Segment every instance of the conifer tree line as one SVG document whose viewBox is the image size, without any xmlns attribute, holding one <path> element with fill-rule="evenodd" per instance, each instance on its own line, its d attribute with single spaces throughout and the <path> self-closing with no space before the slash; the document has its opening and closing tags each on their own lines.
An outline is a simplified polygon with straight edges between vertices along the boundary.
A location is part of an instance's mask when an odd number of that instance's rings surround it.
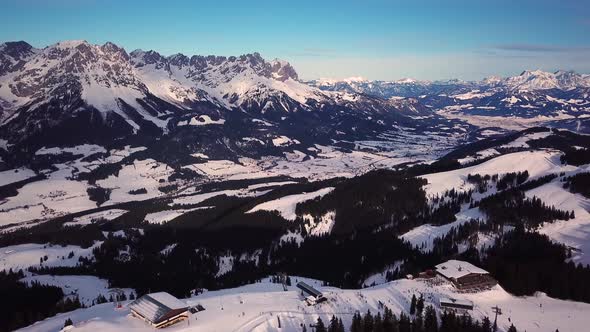
<svg viewBox="0 0 590 332">
<path fill-rule="evenodd" d="M 529 179 L 529 174 L 526 170 L 522 172 L 510 172 L 500 176 L 497 174 L 491 175 L 487 174 L 483 176 L 479 174 L 467 174 L 467 181 L 476 185 L 476 188 L 479 193 L 483 193 L 487 191 L 489 187 L 489 183 L 495 183 L 498 191 L 521 185 Z"/>
<path fill-rule="evenodd" d="M 332 316 L 327 326 L 320 317 L 313 326 L 313 331 L 318 332 L 420 332 L 493 332 L 494 328 L 493 324 L 488 317 L 484 317 L 481 321 L 475 320 L 469 315 L 458 315 L 452 312 L 446 312 L 442 313 L 439 321 L 436 311 L 433 306 L 429 305 L 424 308 L 424 301 L 422 297 L 417 299 L 414 295 L 412 299 L 414 313 L 408 315 L 403 312 L 400 313 L 399 317 L 392 312 L 388 307 L 384 308 L 383 313 L 379 312 L 373 314 L 370 310 L 362 314 L 358 312 L 354 314 L 352 321 L 348 329 L 345 329 L 341 319 L 335 316 Z M 514 325 L 510 325 L 508 332 L 514 332 L 518 331 Z M 301 331 L 308 332 L 307 328 L 304 324 Z"/>
<path fill-rule="evenodd" d="M 494 245 L 481 257 L 475 252 L 468 258 L 471 262 L 489 271 L 491 275 L 495 277 L 504 288 L 515 295 L 531 295 L 538 291 L 546 292 L 549 297 L 590 303 L 590 265 L 576 264 L 569 259 L 572 251 L 561 244 L 553 242 L 550 238 L 545 235 L 527 231 L 521 226 L 497 239 Z"/>
<path fill-rule="evenodd" d="M 578 193 L 590 199 L 590 173 L 578 173 L 578 174 L 568 177 L 563 178 L 564 183 L 563 187 L 570 190 L 573 193 Z"/>
<path fill-rule="evenodd" d="M 22 269 L 14 273 L 11 268 L 9 271 L 0 271 L 0 313 L 0 332 L 11 331 L 27 326 L 37 321 L 53 316 L 57 313 L 71 311 L 79 308 L 84 307 L 77 297 L 73 297 L 69 296 L 64 298 L 64 294 L 61 288 L 56 286 L 43 285 L 36 281 L 34 281 L 29 284 L 20 281 L 24 276 Z"/>
<path fill-rule="evenodd" d="M 564 211 L 547 205 L 537 197 L 527 198 L 524 191 L 515 188 L 511 188 L 489 196 L 484 198 L 478 202 L 474 202 L 470 207 L 478 207 L 488 218 L 489 222 L 498 225 L 521 225 L 533 230 L 545 222 L 551 223 L 557 220 L 568 220 L 576 217 L 573 211 Z"/>
</svg>

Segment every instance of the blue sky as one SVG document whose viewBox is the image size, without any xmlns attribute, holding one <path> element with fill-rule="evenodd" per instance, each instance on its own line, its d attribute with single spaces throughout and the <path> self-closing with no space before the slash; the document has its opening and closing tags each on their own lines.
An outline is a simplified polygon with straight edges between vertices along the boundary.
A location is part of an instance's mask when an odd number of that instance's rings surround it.
<svg viewBox="0 0 590 332">
<path fill-rule="evenodd" d="M 486 1 L 482 0 L 352 1 L 342 0 L 254 1 L 213 1 L 59 0 L 0 0 L 0 41 L 24 40 L 37 47 L 43 47 L 64 39 L 84 39 L 94 43 L 114 42 L 130 51 L 137 48 L 155 50 L 166 55 L 175 53 L 233 55 L 259 51 L 266 58 L 280 58 L 290 61 L 303 78 L 362 76 L 371 79 L 397 79 L 403 77 L 423 79 L 439 79 L 450 78 L 477 79 L 494 74 L 502 76 L 517 74 L 525 69 L 570 69 L 590 73 L 590 0 Z"/>
</svg>

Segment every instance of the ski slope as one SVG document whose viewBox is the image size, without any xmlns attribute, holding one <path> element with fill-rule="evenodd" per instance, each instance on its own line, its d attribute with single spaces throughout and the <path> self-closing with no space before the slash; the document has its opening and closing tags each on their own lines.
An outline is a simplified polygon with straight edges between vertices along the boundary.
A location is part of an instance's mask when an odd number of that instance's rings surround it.
<svg viewBox="0 0 590 332">
<path fill-rule="evenodd" d="M 421 176 L 428 181 L 428 185 L 424 186 L 429 197 L 443 194 L 445 191 L 453 189 L 461 191 L 465 191 L 476 188 L 473 184 L 467 182 L 467 178 L 468 174 L 473 174 L 488 175 L 528 171 L 530 178 L 535 178 L 549 174 L 570 171 L 574 171 L 577 167 L 561 165 L 560 158 L 561 153 L 555 151 L 545 150 L 538 150 L 534 151 L 529 151 L 513 153 L 500 156 L 478 165 L 451 171 L 430 174 Z"/>
<path fill-rule="evenodd" d="M 268 278 L 261 283 L 252 284 L 236 288 L 208 292 L 183 300 L 189 305 L 201 304 L 207 310 L 191 315 L 189 320 L 167 328 L 166 331 L 200 332 L 217 331 L 248 331 L 265 332 L 269 331 L 300 332 L 302 323 L 308 326 L 320 317 L 327 323 L 333 314 L 343 319 L 345 326 L 349 327 L 353 313 L 357 311 L 365 312 L 369 310 L 374 313 L 383 309 L 380 303 L 390 308 L 398 315 L 402 311 L 408 313 L 412 295 L 424 294 L 426 305 L 431 304 L 438 308 L 437 304 L 440 297 L 452 297 L 474 302 L 473 317 L 480 319 L 485 316 L 493 317 L 492 307 L 498 305 L 504 314 L 498 317 L 499 331 L 506 331 L 512 322 L 521 331 L 535 332 L 546 331 L 576 332 L 583 331 L 590 323 L 590 304 L 552 299 L 542 294 L 530 297 L 514 297 L 498 286 L 484 292 L 469 294 L 457 294 L 451 285 L 441 280 L 435 283 L 420 279 L 410 280 L 399 280 L 373 287 L 357 290 L 346 290 L 330 287 L 321 287 L 319 282 L 303 278 L 291 277 L 293 283 L 304 280 L 321 289 L 329 301 L 312 307 L 305 305 L 299 292 L 294 286 L 288 287 L 288 291 L 283 291 L 281 285 L 270 283 Z M 71 331 L 132 331 L 141 332 L 154 330 L 141 320 L 131 317 L 126 306 L 122 309 L 115 309 L 111 302 L 87 308 L 61 314 L 29 326 L 21 331 L 60 331 L 66 318 L 71 318 L 75 324 Z M 279 319 L 282 327 L 278 328 Z"/>
<path fill-rule="evenodd" d="M 536 196 L 546 203 L 554 206 L 559 209 L 569 211 L 574 210 L 575 218 L 567 221 L 559 220 L 553 223 L 545 223 L 539 230 L 540 233 L 545 234 L 554 240 L 564 244 L 574 249 L 572 252 L 572 261 L 576 263 L 590 264 L 590 214 L 588 211 L 590 208 L 590 200 L 578 194 L 574 194 L 563 188 L 563 183 L 555 180 L 550 183 L 526 192 L 527 197 Z"/>
</svg>

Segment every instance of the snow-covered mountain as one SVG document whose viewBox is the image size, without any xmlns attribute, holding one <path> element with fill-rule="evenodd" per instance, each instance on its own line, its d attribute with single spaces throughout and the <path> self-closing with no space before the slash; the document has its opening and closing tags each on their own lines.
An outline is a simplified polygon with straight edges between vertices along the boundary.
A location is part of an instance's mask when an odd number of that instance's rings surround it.
<svg viewBox="0 0 590 332">
<path fill-rule="evenodd" d="M 492 76 L 477 82 L 469 82 L 457 80 L 441 81 L 419 81 L 406 79 L 398 81 L 338 80 L 311 81 L 310 84 L 326 91 L 343 91 L 399 100 L 415 99 L 428 109 L 450 119 L 463 120 L 479 127 L 501 127 L 511 129 L 521 129 L 537 125 L 550 125 L 580 131 L 589 131 L 588 118 L 590 118 L 590 75 L 576 73 L 572 71 L 557 71 L 553 73 L 537 70 L 523 72 L 519 75 L 505 78 Z"/>
<path fill-rule="evenodd" d="M 539 70 L 533 71 L 524 71 L 519 76 L 509 77 L 502 81 L 503 85 L 511 89 L 528 90 L 540 90 L 555 89 L 566 90 L 576 88 L 590 87 L 590 76 L 576 73 L 572 71 L 557 71 L 553 73 Z"/>
<path fill-rule="evenodd" d="M 554 89 L 565 90 L 590 87 L 590 75 L 577 73 L 573 71 L 566 71 L 560 70 L 552 73 L 539 70 L 525 70 L 520 75 L 504 78 L 493 76 L 487 77 L 480 81 L 447 80 L 443 81 L 424 81 L 407 78 L 394 81 L 373 81 L 360 78 L 351 78 L 339 80 L 331 79 L 309 80 L 309 84 L 328 91 L 345 91 L 368 94 L 388 98 L 393 96 L 406 97 L 417 97 L 421 94 L 436 94 L 453 92 L 457 93 L 465 89 L 475 88 L 482 89 L 488 89 L 492 88 L 510 90 L 522 90 L 529 91 Z"/>
<path fill-rule="evenodd" d="M 93 45 L 85 41 L 64 41 L 39 50 L 24 42 L 5 43 L 0 46 L 0 125 L 3 129 L 1 135 L 7 146 L 25 152 L 50 144 L 99 143 L 132 137 L 152 139 L 164 136 L 177 141 L 188 139 L 193 143 L 195 131 L 187 134 L 191 125 L 217 125 L 215 130 L 218 144 L 220 137 L 234 136 L 238 131 L 242 137 L 232 137 L 220 145 L 230 150 L 238 150 L 235 141 L 248 136 L 269 145 L 276 136 L 288 135 L 300 141 L 313 136 L 317 143 L 331 139 L 336 135 L 349 139 L 369 138 L 400 125 L 416 122 L 411 117 L 433 115 L 414 100 L 405 101 L 384 99 L 357 93 L 325 91 L 299 81 L 297 73 L 288 62 L 279 60 L 266 61 L 257 53 L 238 56 L 186 56 L 182 54 L 164 56 L 154 51 L 136 50 L 130 53 L 115 44 Z"/>
</svg>

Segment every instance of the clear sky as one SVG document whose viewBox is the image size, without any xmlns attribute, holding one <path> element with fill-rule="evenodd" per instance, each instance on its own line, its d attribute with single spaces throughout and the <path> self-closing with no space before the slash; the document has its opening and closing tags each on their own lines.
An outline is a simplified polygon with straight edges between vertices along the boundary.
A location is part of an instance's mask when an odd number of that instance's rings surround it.
<svg viewBox="0 0 590 332">
<path fill-rule="evenodd" d="M 37 47 L 43 47 L 65 39 L 84 39 L 92 43 L 114 42 L 130 51 L 137 48 L 155 50 L 165 55 L 176 53 L 230 55 L 258 52 L 267 58 L 281 58 L 291 62 L 302 78 L 308 79 L 324 77 L 337 78 L 360 76 L 370 79 L 396 79 L 404 77 L 423 79 L 443 79 L 448 78 L 477 79 L 494 74 L 502 76 L 517 74 L 526 69 L 570 69 L 590 73 L 590 0 L 427 0 L 404 1 L 344 0 L 250 1 L 112 0 L 0 0 L 0 41 L 24 40 Z"/>
</svg>

